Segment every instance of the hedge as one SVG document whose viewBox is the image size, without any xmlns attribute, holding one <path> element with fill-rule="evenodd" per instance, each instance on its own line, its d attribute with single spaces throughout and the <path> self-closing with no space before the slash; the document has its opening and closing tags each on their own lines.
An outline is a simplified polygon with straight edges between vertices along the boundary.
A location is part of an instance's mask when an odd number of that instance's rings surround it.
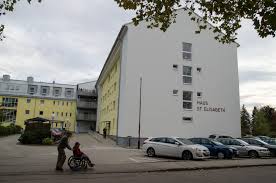
<svg viewBox="0 0 276 183">
<path fill-rule="evenodd" d="M 12 124 L 8 125 L 10 126 L 1 126 L 0 124 L 0 136 L 6 136 L 16 134 L 20 134 L 22 130 L 22 128 L 20 126 Z"/>
</svg>

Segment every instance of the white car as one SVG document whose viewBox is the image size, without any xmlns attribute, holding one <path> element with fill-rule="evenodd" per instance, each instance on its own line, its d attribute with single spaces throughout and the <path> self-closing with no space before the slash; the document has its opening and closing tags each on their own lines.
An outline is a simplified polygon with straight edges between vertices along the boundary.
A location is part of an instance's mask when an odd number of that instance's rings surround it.
<svg viewBox="0 0 276 183">
<path fill-rule="evenodd" d="M 186 139 L 177 137 L 158 137 L 156 138 L 150 138 L 144 141 L 143 147 L 142 147 L 144 152 L 150 157 L 157 156 L 164 156 L 181 158 L 185 160 L 200 159 L 205 159 L 210 157 L 210 154 L 209 149 L 201 145 L 194 144 L 190 141 Z"/>
</svg>

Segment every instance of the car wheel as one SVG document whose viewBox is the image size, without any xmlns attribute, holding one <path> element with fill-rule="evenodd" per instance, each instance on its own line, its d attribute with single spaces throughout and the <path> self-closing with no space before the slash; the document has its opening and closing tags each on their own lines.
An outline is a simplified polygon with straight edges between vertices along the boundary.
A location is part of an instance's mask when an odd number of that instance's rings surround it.
<svg viewBox="0 0 276 183">
<path fill-rule="evenodd" d="M 192 160 L 193 158 L 193 157 L 192 153 L 188 151 L 184 151 L 182 154 L 182 159 L 185 160 Z"/>
<path fill-rule="evenodd" d="M 150 157 L 154 157 L 155 155 L 155 150 L 154 149 L 150 147 L 150 148 L 147 149 L 147 155 Z"/>
<path fill-rule="evenodd" d="M 219 159 L 224 159 L 225 158 L 225 154 L 221 152 L 218 152 L 217 157 Z"/>
<path fill-rule="evenodd" d="M 258 158 L 259 157 L 257 152 L 255 151 L 249 151 L 248 155 L 249 155 L 250 158 Z"/>
</svg>

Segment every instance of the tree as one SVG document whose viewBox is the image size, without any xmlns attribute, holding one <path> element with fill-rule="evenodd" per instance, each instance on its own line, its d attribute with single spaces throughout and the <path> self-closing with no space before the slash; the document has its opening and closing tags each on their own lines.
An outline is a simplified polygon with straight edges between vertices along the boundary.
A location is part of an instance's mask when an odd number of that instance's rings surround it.
<svg viewBox="0 0 276 183">
<path fill-rule="evenodd" d="M 254 106 L 251 117 L 251 135 L 253 132 L 253 128 L 256 122 L 256 115 L 258 111 L 257 107 L 255 106 Z"/>
<path fill-rule="evenodd" d="M 246 105 L 243 105 L 240 113 L 241 117 L 241 132 L 242 136 L 248 135 L 251 134 L 251 123 L 250 116 L 245 106 Z"/>
<path fill-rule="evenodd" d="M 190 10 L 189 14 L 192 20 L 198 22 L 198 29 L 195 33 L 200 33 L 202 30 L 207 29 L 207 21 L 217 26 L 214 28 L 209 28 L 215 33 L 221 32 L 225 34 L 216 34 L 214 38 L 223 43 L 228 43 L 236 41 L 237 31 L 241 26 L 241 22 L 243 19 L 247 19 L 251 20 L 255 30 L 258 32 L 259 36 L 263 38 L 269 36 L 275 37 L 276 27 L 276 23 L 275 19 L 276 15 L 276 4 L 275 0 L 201 0 L 114 0 L 118 5 L 126 10 L 132 10 L 136 12 L 136 15 L 133 19 L 134 24 L 137 25 L 142 21 L 148 22 L 148 28 L 158 27 L 165 32 L 171 24 L 175 22 L 176 14 L 176 9 L 183 6 L 186 10 Z M 0 5 L 0 16 L 5 14 L 6 12 L 10 12 L 14 10 L 14 5 L 20 0 L 4 0 Z M 1 24 L 0 33 L 0 39 L 3 38 L 3 32 L 4 26 Z M 197 12 L 201 17 L 198 16 L 191 12 Z M 27 0 L 30 4 L 31 0 Z M 42 0 L 36 0 L 40 2 Z"/>
<path fill-rule="evenodd" d="M 264 112 L 265 116 L 267 119 L 269 123 L 271 123 L 273 116 L 273 114 L 274 112 L 276 110 L 268 105 L 263 107 L 262 108 L 261 106 L 260 111 Z"/>
<path fill-rule="evenodd" d="M 265 113 L 262 111 L 258 111 L 255 115 L 255 123 L 253 125 L 253 135 L 269 135 L 270 133 L 270 128 L 267 118 L 265 117 Z"/>
</svg>

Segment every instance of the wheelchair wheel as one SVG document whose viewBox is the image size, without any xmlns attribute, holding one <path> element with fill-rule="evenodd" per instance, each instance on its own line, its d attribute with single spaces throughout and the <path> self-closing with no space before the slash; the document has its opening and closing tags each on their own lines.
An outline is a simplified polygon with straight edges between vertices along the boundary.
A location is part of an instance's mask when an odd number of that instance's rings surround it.
<svg viewBox="0 0 276 183">
<path fill-rule="evenodd" d="M 83 169 L 87 169 L 87 164 L 88 164 L 86 160 L 84 159 L 82 159 L 81 162 L 81 168 Z"/>
<path fill-rule="evenodd" d="M 69 166 L 71 170 L 78 170 L 82 168 L 82 160 L 78 159 L 75 159 L 72 155 L 68 160 L 68 166 Z"/>
</svg>

